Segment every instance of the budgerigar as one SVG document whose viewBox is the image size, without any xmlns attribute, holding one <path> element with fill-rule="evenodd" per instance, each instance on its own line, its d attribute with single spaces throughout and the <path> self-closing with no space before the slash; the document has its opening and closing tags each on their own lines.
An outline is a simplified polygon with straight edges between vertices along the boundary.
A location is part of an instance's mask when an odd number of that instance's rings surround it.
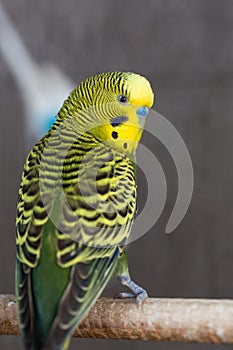
<svg viewBox="0 0 233 350">
<path fill-rule="evenodd" d="M 147 296 L 146 291 L 134 283 L 129 276 L 124 245 L 127 241 L 136 212 L 136 197 L 135 152 L 140 139 L 148 112 L 153 103 L 153 92 L 147 79 L 135 73 L 123 72 L 112 72 L 99 74 L 84 81 L 73 91 L 64 103 L 51 129 L 34 147 L 29 154 L 25 165 L 20 188 L 17 209 L 17 237 L 16 289 L 21 332 L 23 338 L 25 349 L 67 349 L 74 326 L 78 325 L 101 293 L 113 274 L 119 276 L 120 281 L 130 289 L 130 293 L 122 293 L 121 297 L 135 297 L 139 303 Z"/>
</svg>

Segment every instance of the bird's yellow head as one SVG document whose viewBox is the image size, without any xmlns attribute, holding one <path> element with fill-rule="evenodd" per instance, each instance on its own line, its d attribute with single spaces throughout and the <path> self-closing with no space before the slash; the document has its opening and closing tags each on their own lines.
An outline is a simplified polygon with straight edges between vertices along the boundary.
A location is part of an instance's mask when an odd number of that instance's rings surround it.
<svg viewBox="0 0 233 350">
<path fill-rule="evenodd" d="M 104 142 L 117 150 L 133 154 L 141 137 L 142 132 L 149 109 L 153 104 L 154 96 L 150 84 L 147 79 L 138 74 L 127 72 L 113 72 L 111 73 L 105 73 L 89 78 L 83 82 L 73 91 L 65 102 L 59 114 L 59 117 L 76 116 L 78 121 L 78 125 L 88 127 L 88 132 L 96 139 L 100 142 Z"/>
</svg>

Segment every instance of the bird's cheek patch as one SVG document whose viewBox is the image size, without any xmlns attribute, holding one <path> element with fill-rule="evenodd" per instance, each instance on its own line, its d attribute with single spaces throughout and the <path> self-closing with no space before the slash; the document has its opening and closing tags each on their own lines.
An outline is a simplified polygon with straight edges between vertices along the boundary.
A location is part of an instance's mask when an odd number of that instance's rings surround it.
<svg viewBox="0 0 233 350">
<path fill-rule="evenodd" d="M 119 116 L 111 119 L 110 124 L 111 122 L 112 127 L 116 128 L 127 121 L 128 119 L 128 117 L 123 115 L 121 116 Z"/>
</svg>

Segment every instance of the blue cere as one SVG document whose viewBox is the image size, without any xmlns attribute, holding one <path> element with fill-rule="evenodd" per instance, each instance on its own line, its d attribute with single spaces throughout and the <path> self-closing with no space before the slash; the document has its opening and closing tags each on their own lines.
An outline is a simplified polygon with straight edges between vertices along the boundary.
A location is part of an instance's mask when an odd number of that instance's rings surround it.
<svg viewBox="0 0 233 350">
<path fill-rule="evenodd" d="M 136 112 L 137 116 L 140 118 L 144 118 L 148 115 L 149 111 L 149 108 L 145 106 L 141 106 L 143 107 L 138 108 Z"/>
</svg>

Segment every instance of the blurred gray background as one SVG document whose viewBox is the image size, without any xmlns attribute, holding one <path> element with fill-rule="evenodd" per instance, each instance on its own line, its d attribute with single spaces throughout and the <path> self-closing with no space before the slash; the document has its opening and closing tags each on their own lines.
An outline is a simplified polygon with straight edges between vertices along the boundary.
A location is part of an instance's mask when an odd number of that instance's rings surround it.
<svg viewBox="0 0 233 350">
<path fill-rule="evenodd" d="M 60 1 L 54 0 L 33 2 L 28 0 L 4 0 L 5 7 L 32 55 L 38 63 L 53 61 L 77 84 L 87 77 L 105 71 L 121 70 L 134 71 L 146 76 L 150 81 L 156 93 L 156 102 L 154 108 L 169 119 L 182 136 L 189 150 L 193 162 L 195 181 L 193 197 L 190 207 L 183 221 L 171 235 L 164 234 L 166 224 L 175 201 L 177 190 L 177 179 L 175 167 L 168 153 L 160 143 L 145 136 L 143 141 L 154 151 L 162 165 L 168 181 L 168 198 L 162 216 L 149 233 L 129 246 L 129 260 L 133 279 L 146 288 L 152 297 L 233 298 L 232 268 L 233 264 L 233 155 L 233 0 L 115 0 L 78 0 Z M 21 99 L 13 78 L 5 62 L 0 55 L 0 143 L 1 161 L 0 174 L 1 204 L 0 217 L 1 223 L 0 268 L 1 284 L 0 293 L 14 293 L 15 231 L 14 227 L 17 192 L 26 152 L 26 135 L 27 131 Z M 74 339 L 70 349 L 156 349 L 179 350 L 223 349 L 229 346 L 130 341 L 84 340 Z M 0 336 L 0 349 L 23 349 L 19 337 Z M 147 192 L 143 176 L 139 172 L 139 201 L 143 204 Z"/>
</svg>

